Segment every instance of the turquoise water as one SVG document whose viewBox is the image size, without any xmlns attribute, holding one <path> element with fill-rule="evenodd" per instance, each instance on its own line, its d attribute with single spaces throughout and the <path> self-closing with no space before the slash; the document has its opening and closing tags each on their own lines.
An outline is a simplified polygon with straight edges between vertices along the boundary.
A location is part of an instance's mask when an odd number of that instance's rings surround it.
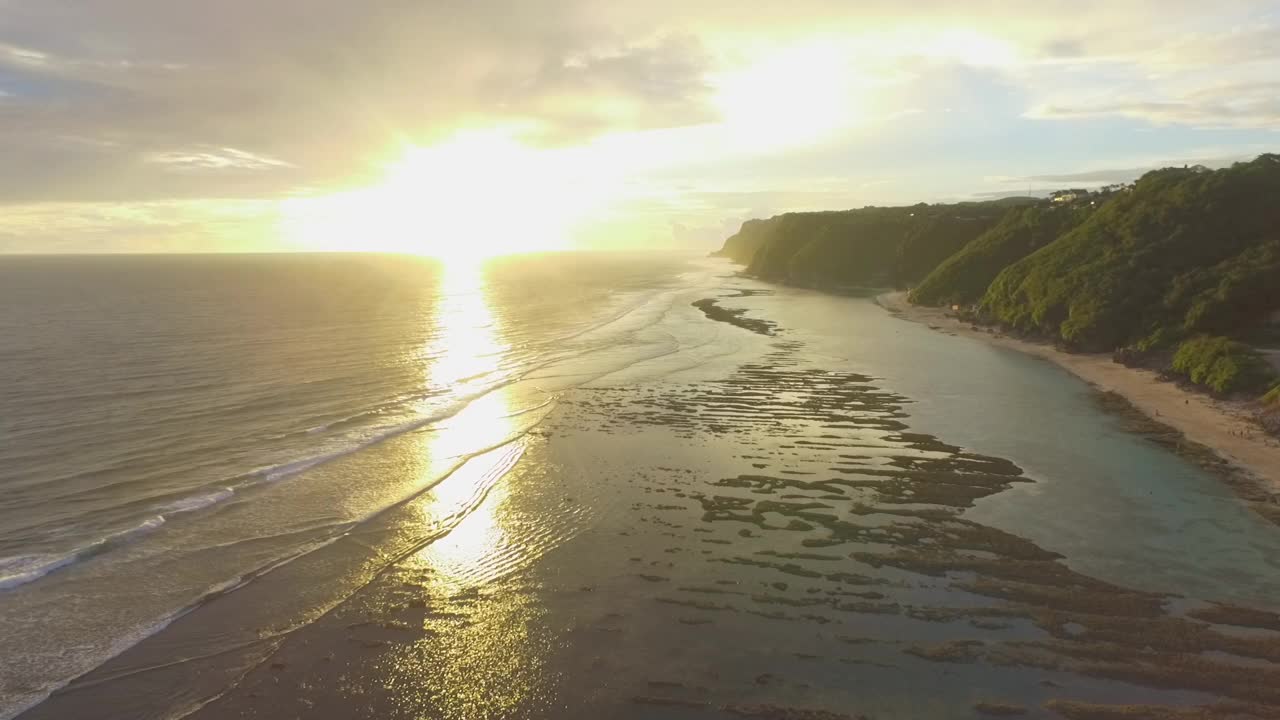
<svg viewBox="0 0 1280 720">
<path fill-rule="evenodd" d="M 1123 431 L 1119 419 L 1099 409 L 1091 386 L 1047 360 L 950 334 L 895 317 L 868 299 L 832 297 L 802 290 L 780 290 L 776 297 L 744 298 L 741 303 L 796 329 L 815 352 L 830 356 L 834 363 L 881 379 L 884 385 L 910 398 L 911 427 L 979 452 L 1013 460 L 1034 480 L 984 499 L 967 516 L 1028 538 L 1065 556 L 1067 564 L 1080 572 L 1132 586 L 1196 598 L 1274 605 L 1280 597 L 1280 530 L 1247 509 L 1217 477 L 1140 437 Z"/>
</svg>

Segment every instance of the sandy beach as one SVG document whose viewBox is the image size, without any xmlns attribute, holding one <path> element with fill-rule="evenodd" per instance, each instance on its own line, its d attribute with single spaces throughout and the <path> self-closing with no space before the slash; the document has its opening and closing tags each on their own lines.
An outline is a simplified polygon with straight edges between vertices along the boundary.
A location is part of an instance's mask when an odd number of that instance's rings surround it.
<svg viewBox="0 0 1280 720">
<path fill-rule="evenodd" d="M 1122 396 L 1145 415 L 1182 433 L 1187 439 L 1210 448 L 1224 460 L 1250 477 L 1261 491 L 1280 497 L 1280 442 L 1263 434 L 1249 420 L 1245 407 L 1181 388 L 1177 384 L 1160 380 L 1154 372 L 1126 367 L 1114 362 L 1108 354 L 1073 354 L 1060 351 L 1049 345 L 1019 339 L 957 319 L 944 309 L 911 305 L 904 291 L 878 295 L 877 303 L 902 318 L 927 325 L 941 331 L 972 338 L 1049 360 L 1105 392 L 1112 392 Z"/>
</svg>

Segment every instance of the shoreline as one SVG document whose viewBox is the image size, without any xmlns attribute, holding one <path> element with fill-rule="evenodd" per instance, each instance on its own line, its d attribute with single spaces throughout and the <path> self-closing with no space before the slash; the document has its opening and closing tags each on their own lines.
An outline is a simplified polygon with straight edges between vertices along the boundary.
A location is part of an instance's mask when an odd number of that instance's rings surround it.
<svg viewBox="0 0 1280 720">
<path fill-rule="evenodd" d="M 1280 463 L 1280 442 L 1263 434 L 1249 422 L 1242 409 L 1160 379 L 1151 371 L 1126 367 L 1115 362 L 1107 354 L 1070 354 L 1043 344 L 1011 337 L 993 329 L 979 329 L 950 315 L 945 309 L 913 305 L 906 301 L 906 292 L 896 291 L 875 296 L 876 304 L 902 319 L 926 325 L 932 329 L 974 339 L 1048 360 L 1085 381 L 1103 393 L 1110 393 L 1122 398 L 1153 425 L 1164 425 L 1211 452 L 1230 467 L 1228 483 L 1235 492 L 1271 521 L 1280 523 Z"/>
<path fill-rule="evenodd" d="M 390 716 L 647 719 L 655 713 L 769 718 L 952 717 L 1001 709 L 1039 716 L 1064 707 L 1105 716 L 1137 703 L 1162 716 L 1220 715 L 1189 691 L 1264 710 L 1279 702 L 1280 582 L 1269 559 L 1280 556 L 1280 534 L 1198 472 L 1163 451 L 1175 445 L 1222 472 L 1222 461 L 1109 394 L 1101 396 L 1135 433 L 1121 432 L 1079 386 L 1048 368 L 905 327 L 868 303 L 752 289 L 719 287 L 704 300 L 773 294 L 746 309 L 681 299 L 662 318 L 690 358 L 610 383 L 570 385 L 528 429 L 514 464 L 479 462 L 412 500 L 377 533 L 361 529 L 351 541 L 389 562 L 328 609 L 274 615 L 282 589 L 302 599 L 370 565 L 364 555 L 318 552 L 193 611 L 37 705 L 22 720 L 59 720 L 110 707 L 129 717 L 179 707 L 193 719 Z M 1019 406 L 976 434 L 1042 446 L 1046 481 L 1037 492 L 1012 494 L 1014 515 L 968 513 L 982 499 L 1039 481 L 1006 455 L 947 434 L 996 393 Z M 400 443 L 330 470 L 339 477 L 421 473 L 411 457 L 431 451 L 405 435 Z M 912 396 L 930 386 L 964 394 L 945 406 L 954 422 L 912 421 Z M 922 360 L 894 392 L 863 371 L 887 359 Z M 1085 435 L 1102 423 L 1096 462 L 1058 438 Z M 779 319 L 777 339 L 738 324 L 768 317 Z M 849 325 L 849 311 L 875 334 L 826 334 Z M 1042 382 L 1052 393 L 1024 395 L 1014 377 Z M 1162 486 L 1172 490 L 1165 503 L 1147 501 Z M 256 639 L 240 645 L 229 627 Z M 976 364 L 948 362 L 953 351 Z"/>
</svg>

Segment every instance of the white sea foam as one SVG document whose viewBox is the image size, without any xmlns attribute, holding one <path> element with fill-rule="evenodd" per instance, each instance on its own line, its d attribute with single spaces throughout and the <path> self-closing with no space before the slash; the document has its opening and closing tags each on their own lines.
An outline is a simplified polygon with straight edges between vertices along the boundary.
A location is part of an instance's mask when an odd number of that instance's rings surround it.
<svg viewBox="0 0 1280 720">
<path fill-rule="evenodd" d="M 165 523 L 165 518 L 159 514 L 145 520 L 130 528 L 106 536 L 62 554 L 40 554 L 0 559 L 0 590 L 7 590 L 24 585 L 45 576 L 54 571 L 127 543 L 160 527 Z"/>
<path fill-rule="evenodd" d="M 74 562 L 77 558 L 76 552 L 62 555 L 51 554 L 19 556 L 0 559 L 0 590 L 7 590 L 27 583 L 37 579 L 51 572 Z"/>
<path fill-rule="evenodd" d="M 163 517 L 168 517 L 175 514 L 195 511 L 221 503 L 235 496 L 234 490 L 228 487 L 224 487 L 216 490 L 190 496 L 159 507 L 158 510 Z"/>
</svg>

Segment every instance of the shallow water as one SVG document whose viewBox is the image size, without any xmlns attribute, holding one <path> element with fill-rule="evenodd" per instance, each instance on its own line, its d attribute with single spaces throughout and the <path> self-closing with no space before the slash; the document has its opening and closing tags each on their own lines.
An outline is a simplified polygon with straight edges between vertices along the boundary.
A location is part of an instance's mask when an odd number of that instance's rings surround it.
<svg viewBox="0 0 1280 720">
<path fill-rule="evenodd" d="M 236 520 L 246 503 L 234 501 L 193 512 L 221 530 L 180 560 L 145 554 L 129 561 L 180 589 L 192 556 L 202 571 L 270 561 L 277 541 L 245 536 L 254 523 L 313 546 L 305 555 L 215 597 L 56 694 L 28 717 L 358 717 L 791 717 L 803 707 L 842 717 L 970 717 L 980 701 L 1014 702 L 1038 717 L 1050 701 L 1187 704 L 1223 697 L 1271 705 L 1280 646 L 1265 617 L 1244 630 L 1191 618 L 1218 599 L 1274 610 L 1280 532 L 1247 512 L 1209 474 L 1132 435 L 1097 407 L 1087 386 L 1046 363 L 897 320 L 866 299 L 833 297 L 739 280 L 719 261 L 697 261 L 680 278 L 651 269 L 588 321 L 573 325 L 515 376 L 449 415 L 307 469 L 256 497 L 257 519 Z M 482 293 L 444 293 L 462 343 L 442 343 L 435 377 L 457 379 L 529 345 L 528 292 L 495 283 Z M 95 558 L 21 587 L 30 590 L 130 567 L 117 552 L 116 566 Z M 323 536 L 291 523 L 295 503 L 338 518 L 366 518 Z M 717 322 L 692 303 L 708 298 L 777 327 Z M 70 647 L 83 629 L 71 622 L 46 645 Z M 1243 667 L 1257 683 L 1223 690 Z M 97 617 L 114 606 L 82 599 Z"/>
<path fill-rule="evenodd" d="M 1065 555 L 1071 567 L 1095 576 L 1159 592 L 1173 592 L 1203 599 L 1267 603 L 1280 596 L 1280 555 L 1275 528 L 1241 504 L 1218 479 L 1139 436 L 1122 431 L 1122 420 L 1099 410 L 1095 393 L 1087 384 L 1048 361 L 967 338 L 944 335 L 917 323 L 903 322 L 864 300 L 833 298 L 802 291 L 789 291 L 786 297 L 756 299 L 760 312 L 803 328 L 809 349 L 841 359 L 842 365 L 871 374 L 910 399 L 911 427 L 960 445 L 1015 461 L 1035 482 L 981 500 L 967 516 L 1009 530 Z"/>
</svg>

